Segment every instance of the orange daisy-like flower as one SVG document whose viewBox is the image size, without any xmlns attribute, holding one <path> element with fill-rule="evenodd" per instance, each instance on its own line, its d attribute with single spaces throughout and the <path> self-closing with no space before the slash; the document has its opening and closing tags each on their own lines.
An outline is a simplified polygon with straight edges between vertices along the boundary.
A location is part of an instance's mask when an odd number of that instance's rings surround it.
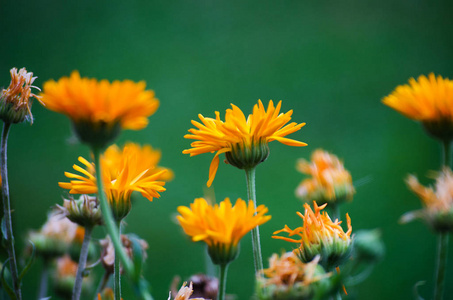
<svg viewBox="0 0 453 300">
<path fill-rule="evenodd" d="M 193 120 L 192 123 L 198 129 L 189 129 L 190 134 L 185 135 L 185 138 L 197 140 L 191 143 L 191 149 L 184 150 L 183 153 L 192 156 L 210 152 L 217 152 L 214 157 L 211 163 L 209 173 L 208 187 L 212 184 L 219 164 L 219 155 L 225 153 L 227 162 L 232 165 L 242 169 L 249 169 L 264 161 L 268 157 L 269 153 L 268 143 L 275 140 L 290 146 L 305 146 L 308 144 L 284 137 L 297 131 L 306 124 L 304 123 L 298 124 L 294 122 L 287 124 L 291 119 L 292 109 L 286 113 L 280 113 L 281 105 L 281 100 L 275 108 L 272 100 L 271 100 L 266 111 L 260 99 L 253 109 L 253 113 L 246 118 L 242 111 L 236 106 L 232 104 L 232 109 L 226 109 L 225 121 L 220 120 L 220 114 L 216 111 L 216 118 L 206 118 L 200 114 L 199 117 L 202 123 Z"/>
<path fill-rule="evenodd" d="M 42 101 L 48 109 L 67 115 L 73 121 L 77 133 L 81 140 L 90 144 L 99 143 L 94 139 L 101 139 L 101 146 L 113 139 L 118 133 L 120 128 L 138 130 L 147 126 L 148 122 L 147 117 L 153 114 L 159 106 L 159 102 L 154 96 L 154 91 L 145 90 L 145 82 L 136 83 L 129 80 L 110 82 L 106 80 L 97 81 L 97 79 L 81 78 L 78 72 L 74 71 L 70 77 L 63 77 L 57 82 L 51 80 L 44 83 Z"/>
<path fill-rule="evenodd" d="M 110 146 L 101 157 L 102 174 L 105 191 L 115 216 L 118 220 L 125 217 L 131 208 L 131 203 L 130 199 L 132 192 L 136 191 L 141 193 L 143 196 L 151 201 L 154 197 L 159 198 L 159 192 L 165 191 L 165 181 L 171 179 L 172 175 L 165 174 L 168 170 L 155 165 L 159 161 L 149 156 L 153 149 L 149 146 L 141 147 L 132 143 L 128 143 L 121 150 L 115 145 Z M 85 166 L 85 168 L 75 165 L 72 167 L 82 175 L 65 172 L 65 176 L 72 179 L 69 183 L 60 181 L 59 186 L 66 189 L 69 189 L 71 194 L 93 194 L 98 192 L 95 175 L 95 169 L 94 164 L 89 162 L 84 157 L 79 157 L 79 161 Z M 160 152 L 156 155 L 160 156 Z"/>
<path fill-rule="evenodd" d="M 351 234 L 352 230 L 350 216 L 346 214 L 348 229 L 345 233 L 340 225 L 343 222 L 336 220 L 333 222 L 325 211 L 321 213 L 327 204 L 318 206 L 314 200 L 314 212 L 307 203 L 304 204 L 305 212 L 305 216 L 299 212 L 296 213 L 303 219 L 303 226 L 292 230 L 286 224 L 284 228 L 273 233 L 275 239 L 281 239 L 289 242 L 301 244 L 295 251 L 303 262 L 311 262 L 317 255 L 321 255 L 321 264 L 328 269 L 338 266 L 339 262 L 342 261 L 349 256 L 349 247 L 351 243 Z M 294 239 L 275 235 L 282 232 L 287 233 L 290 237 L 296 235 L 301 239 Z"/>
<path fill-rule="evenodd" d="M 406 223 L 418 218 L 425 220 L 434 230 L 444 232 L 453 230 L 453 173 L 449 168 L 445 167 L 439 175 L 437 176 L 434 188 L 422 186 L 416 177 L 412 175 L 407 176 L 406 182 L 409 187 L 422 201 L 425 207 L 424 209 L 416 211 L 409 212 L 402 216 L 401 221 Z"/>
<path fill-rule="evenodd" d="M 6 89 L 3 89 L 0 93 L 0 118 L 8 123 L 17 123 L 22 122 L 28 118 L 31 123 L 33 123 L 33 117 L 31 111 L 32 102 L 30 98 L 34 98 L 41 102 L 41 97 L 31 92 L 31 87 L 40 90 L 38 87 L 32 85 L 34 81 L 37 77 L 33 77 L 33 72 L 27 72 L 25 68 L 21 68 L 18 73 L 17 68 L 13 68 L 10 70 L 11 78 L 10 86 Z"/>
<path fill-rule="evenodd" d="M 355 191 L 352 182 L 352 178 L 349 172 L 344 167 L 343 163 L 334 155 L 321 149 L 317 149 L 311 156 L 311 162 L 302 159 L 297 162 L 297 170 L 300 172 L 311 176 L 312 177 L 302 181 L 296 190 L 296 195 L 305 200 L 316 200 L 318 204 L 342 201 L 351 199 Z"/>
<path fill-rule="evenodd" d="M 247 203 L 239 197 L 233 207 L 228 197 L 219 204 L 211 205 L 203 198 L 197 198 L 189 207 L 183 206 L 179 206 L 177 210 L 180 214 L 177 218 L 185 233 L 190 236 L 194 242 L 203 241 L 207 243 L 211 257 L 215 263 L 227 262 L 233 260 L 237 254 L 237 247 L 242 237 L 254 228 L 270 220 L 271 216 L 265 216 L 268 210 L 263 204 L 255 208 L 252 200 Z"/>
<path fill-rule="evenodd" d="M 421 121 L 429 133 L 436 137 L 443 139 L 451 139 L 453 135 L 453 81 L 431 73 L 427 77 L 423 75 L 419 76 L 417 80 L 413 78 L 409 79 L 409 84 L 399 86 L 389 95 L 383 98 L 382 102 L 386 105 L 394 109 L 409 118 L 414 120 Z"/>
</svg>

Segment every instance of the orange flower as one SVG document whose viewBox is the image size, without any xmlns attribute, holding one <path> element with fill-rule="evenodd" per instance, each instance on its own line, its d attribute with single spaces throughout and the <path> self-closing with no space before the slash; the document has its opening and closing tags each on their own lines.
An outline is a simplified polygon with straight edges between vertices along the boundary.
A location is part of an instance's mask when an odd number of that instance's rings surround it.
<svg viewBox="0 0 453 300">
<path fill-rule="evenodd" d="M 281 100 L 275 108 L 271 99 L 266 111 L 260 99 L 253 109 L 253 113 L 246 118 L 242 111 L 236 106 L 232 104 L 232 109 L 226 109 L 225 121 L 221 121 L 219 112 L 215 112 L 216 118 L 206 118 L 200 114 L 199 117 L 203 124 L 192 120 L 192 124 L 198 129 L 189 129 L 190 134 L 183 136 L 188 139 L 193 139 L 197 141 L 191 143 L 191 149 L 184 150 L 183 153 L 192 156 L 210 152 L 217 152 L 214 157 L 211 163 L 209 173 L 208 188 L 212 184 L 219 165 L 219 155 L 225 153 L 227 162 L 232 165 L 242 169 L 249 169 L 264 161 L 269 155 L 268 143 L 275 140 L 290 146 L 305 146 L 308 144 L 284 137 L 297 131 L 306 124 L 304 123 L 298 124 L 294 122 L 287 124 L 291 119 L 292 110 L 286 113 L 280 113 Z"/>
</svg>

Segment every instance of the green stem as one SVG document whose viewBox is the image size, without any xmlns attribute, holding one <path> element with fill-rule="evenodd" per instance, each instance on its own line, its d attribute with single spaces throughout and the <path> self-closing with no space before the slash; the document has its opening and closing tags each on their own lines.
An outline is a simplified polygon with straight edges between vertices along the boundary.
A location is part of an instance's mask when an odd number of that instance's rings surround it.
<svg viewBox="0 0 453 300">
<path fill-rule="evenodd" d="M 9 190 L 8 178 L 7 165 L 7 142 L 9 131 L 11 124 L 9 123 L 4 123 L 1 140 L 1 158 L 0 162 L 1 166 L 2 188 L 3 211 L 4 215 L 3 223 L 6 228 L 6 232 L 4 237 L 9 259 L 11 276 L 13 281 L 13 286 L 16 297 L 18 300 L 22 300 L 21 294 L 20 283 L 18 277 L 17 263 L 16 258 L 14 246 L 14 239 L 12 226 L 11 209 Z"/>
<path fill-rule="evenodd" d="M 93 227 L 85 227 L 85 232 L 81 250 L 79 260 L 76 276 L 74 285 L 73 289 L 72 300 L 79 300 L 81 295 L 83 278 L 83 272 L 85 269 L 89 250 L 89 246 L 91 238 L 92 228 Z"/>
<path fill-rule="evenodd" d="M 49 267 L 49 260 L 48 258 L 44 258 L 41 272 L 39 288 L 38 295 L 38 300 L 46 297 L 48 292 L 48 287 Z"/>
<path fill-rule="evenodd" d="M 443 294 L 445 279 L 446 267 L 447 259 L 448 241 L 449 237 L 447 232 L 439 233 L 438 242 L 438 252 L 436 272 L 436 282 L 434 294 L 434 300 L 439 300 L 443 299 Z"/>
<path fill-rule="evenodd" d="M 121 276 L 120 271 L 121 273 L 120 266 L 120 258 L 119 253 L 118 253 L 115 248 L 114 265 L 114 295 L 115 295 L 114 299 L 117 300 L 121 300 Z M 120 237 L 121 231 L 121 221 L 117 221 L 118 236 L 119 235 Z"/>
<path fill-rule="evenodd" d="M 219 286 L 218 295 L 218 300 L 223 300 L 225 299 L 226 287 L 227 272 L 228 268 L 228 263 L 224 264 L 221 264 L 220 267 Z"/>
<path fill-rule="evenodd" d="M 111 274 L 112 273 L 105 271 L 100 283 L 99 284 L 98 288 L 96 290 L 96 294 L 95 299 L 97 300 L 97 294 L 102 293 L 102 292 L 106 286 L 110 278 Z"/>
<path fill-rule="evenodd" d="M 262 276 L 263 265 L 262 258 L 260 241 L 259 232 L 259 227 L 257 226 L 251 231 L 252 239 L 253 252 L 254 258 L 255 274 Z M 257 205 L 256 200 L 255 175 L 255 167 L 250 169 L 245 169 L 246 174 L 247 188 L 248 199 L 253 201 L 256 210 Z"/>
<path fill-rule="evenodd" d="M 450 140 L 447 140 L 443 141 L 443 166 L 447 166 L 447 167 L 451 168 L 451 142 Z"/>
<path fill-rule="evenodd" d="M 100 156 L 100 150 L 97 148 L 93 148 L 94 159 L 95 167 L 96 179 L 98 190 L 98 194 L 100 201 L 101 210 L 103 215 L 105 225 L 108 233 L 111 239 L 115 249 L 115 254 L 118 253 L 121 261 L 124 267 L 128 274 L 134 274 L 134 267 L 131 261 L 126 254 L 122 246 L 119 235 L 118 230 L 115 224 L 113 216 L 105 195 L 101 173 Z"/>
</svg>

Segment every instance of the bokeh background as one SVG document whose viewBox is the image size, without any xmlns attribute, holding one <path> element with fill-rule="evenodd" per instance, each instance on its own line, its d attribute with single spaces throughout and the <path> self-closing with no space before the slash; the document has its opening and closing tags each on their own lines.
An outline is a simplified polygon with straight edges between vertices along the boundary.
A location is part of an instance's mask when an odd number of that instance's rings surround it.
<svg viewBox="0 0 453 300">
<path fill-rule="evenodd" d="M 273 219 L 260 228 L 264 258 L 294 245 L 271 238 L 271 233 L 287 224 L 292 228 L 302 223 L 296 213 L 303 205 L 294 197 L 294 190 L 303 177 L 294 169 L 297 158 L 308 158 L 314 149 L 323 148 L 338 155 L 352 174 L 357 190 L 354 201 L 342 207 L 342 213 L 349 212 L 354 230 L 380 228 L 386 245 L 386 256 L 368 280 L 349 292 L 357 299 L 412 299 L 412 288 L 417 281 L 427 281 L 419 290 L 427 299 L 432 295 L 436 238 L 421 222 L 398 225 L 398 218 L 406 211 L 421 208 L 418 199 L 406 189 L 403 179 L 409 172 L 417 174 L 424 183 L 430 183 L 425 174 L 440 167 L 440 146 L 426 135 L 418 124 L 403 117 L 381 103 L 382 97 L 410 78 L 431 72 L 452 78 L 453 74 L 452 2 L 436 0 L 326 1 L 236 1 L 187 0 L 183 1 L 114 1 L 0 0 L 0 87 L 9 85 L 9 68 L 25 67 L 37 76 L 36 85 L 40 87 L 47 80 L 69 75 L 72 70 L 79 70 L 82 76 L 113 80 L 120 79 L 145 80 L 161 102 L 159 110 L 151 117 L 149 126 L 140 132 L 124 131 L 117 143 L 132 141 L 151 144 L 163 151 L 162 165 L 173 169 L 176 176 L 159 199 L 152 202 L 138 196 L 128 219 L 126 231 L 136 233 L 150 243 L 145 276 L 152 286 L 155 299 L 166 299 L 173 275 L 186 278 L 191 274 L 204 271 L 204 245 L 191 243 L 174 221 L 177 206 L 185 205 L 206 193 L 215 193 L 216 199 L 246 197 L 244 172 L 222 163 L 211 191 L 205 191 L 209 164 L 212 158 L 209 154 L 191 158 L 181 153 L 191 142 L 182 137 L 199 113 L 212 117 L 217 109 L 222 115 L 232 102 L 248 114 L 257 100 L 283 100 L 282 111 L 294 110 L 293 120 L 308 124 L 290 137 L 309 143 L 309 147 L 295 148 L 272 142 L 270 158 L 257 169 L 257 196 L 259 203 L 267 204 Z M 66 180 L 62 172 L 71 170 L 79 155 L 89 157 L 88 147 L 74 143 L 69 121 L 63 116 L 46 110 L 36 102 L 32 108 L 36 123 L 16 125 L 11 130 L 9 142 L 9 167 L 17 248 L 23 250 L 27 231 L 41 227 L 51 206 L 61 202 L 64 191 L 57 186 L 57 182 Z M 239 299 L 250 299 L 254 283 L 250 236 L 243 238 L 240 257 L 230 265 L 227 292 L 236 294 Z M 37 261 L 22 285 L 26 299 L 35 299 L 41 263 Z M 453 294 L 453 252 L 450 248 L 446 298 Z M 124 280 L 124 299 L 134 299 Z M 103 237 L 100 228 L 95 235 Z"/>
</svg>

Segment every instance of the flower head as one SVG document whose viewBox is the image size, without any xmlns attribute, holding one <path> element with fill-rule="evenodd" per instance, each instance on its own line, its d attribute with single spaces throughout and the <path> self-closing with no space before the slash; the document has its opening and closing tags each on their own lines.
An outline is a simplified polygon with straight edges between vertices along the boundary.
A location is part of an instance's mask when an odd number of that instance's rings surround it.
<svg viewBox="0 0 453 300">
<path fill-rule="evenodd" d="M 203 198 L 197 198 L 189 207 L 179 206 L 178 211 L 180 214 L 177 218 L 185 233 L 190 236 L 194 242 L 203 241 L 208 245 L 208 250 L 214 263 L 219 264 L 229 262 L 237 257 L 238 245 L 242 237 L 254 228 L 268 221 L 272 216 L 265 216 L 268 210 L 264 205 L 260 205 L 255 209 L 253 202 L 249 201 L 248 206 L 245 201 L 239 198 L 233 206 L 228 197 L 219 204 L 211 205 Z"/>
<path fill-rule="evenodd" d="M 65 299 L 71 298 L 71 296 L 74 284 L 78 266 L 78 264 L 71 259 L 67 254 L 65 256 L 58 258 L 56 262 L 56 271 L 53 277 L 52 283 L 55 290 L 56 294 Z M 85 294 L 91 287 L 92 282 L 89 277 L 83 277 L 82 293 Z"/>
<path fill-rule="evenodd" d="M 110 205 L 116 219 L 120 220 L 128 214 L 131 208 L 131 194 L 135 191 L 140 192 L 143 196 L 151 201 L 155 197 L 160 198 L 159 192 L 165 191 L 165 180 L 171 179 L 173 173 L 166 174 L 167 170 L 156 165 L 158 161 L 154 155 L 151 147 L 147 146 L 141 147 L 136 144 L 128 143 L 121 150 L 115 145 L 110 146 L 105 152 L 101 158 L 101 164 L 103 172 L 104 188 Z M 72 179 L 69 183 L 59 182 L 61 188 L 69 189 L 71 194 L 93 194 L 98 192 L 96 182 L 94 165 L 82 157 L 79 157 L 79 162 L 85 166 L 85 169 L 77 165 L 73 166 L 74 170 L 79 171 L 82 175 L 65 172 L 66 177 Z"/>
<path fill-rule="evenodd" d="M 409 187 L 422 201 L 425 208 L 417 211 L 409 212 L 402 216 L 401 221 L 406 223 L 418 218 L 425 220 L 434 230 L 443 232 L 453 230 L 453 173 L 449 168 L 445 167 L 442 172 L 438 174 L 434 188 L 430 187 L 425 187 L 420 184 L 415 176 L 411 175 L 407 177 L 406 182 Z"/>
<path fill-rule="evenodd" d="M 94 197 L 86 195 L 81 195 L 77 200 L 72 197 L 69 199 L 64 199 L 63 206 L 57 205 L 57 209 L 62 215 L 66 217 L 73 222 L 81 226 L 86 227 L 93 227 L 96 225 L 102 225 L 103 221 L 102 217 L 101 210 L 97 197 Z"/>
<path fill-rule="evenodd" d="M 352 199 L 352 197 L 355 191 L 352 182 L 352 178 L 349 172 L 344 167 L 343 163 L 334 155 L 321 149 L 318 149 L 312 153 L 311 162 L 302 159 L 298 161 L 297 166 L 298 171 L 312 177 L 302 181 L 296 190 L 296 195 L 305 200 L 315 200 L 320 205 L 326 203 L 339 202 Z"/>
<path fill-rule="evenodd" d="M 314 200 L 314 212 L 307 203 L 304 204 L 305 212 L 305 216 L 298 212 L 296 213 L 303 219 L 303 226 L 292 230 L 286 224 L 284 228 L 273 233 L 275 239 L 281 239 L 289 242 L 301 244 L 295 251 L 303 262 L 309 262 L 313 260 L 316 255 L 321 255 L 320 263 L 329 270 L 337 266 L 348 257 L 350 253 L 351 235 L 352 230 L 350 216 L 346 214 L 348 229 L 345 233 L 340 225 L 343 222 L 336 220 L 333 222 L 325 211 L 321 213 L 327 204 L 318 206 Z M 275 235 L 284 232 L 291 236 L 298 235 L 300 239 L 294 239 Z"/>
<path fill-rule="evenodd" d="M 311 262 L 307 263 L 301 262 L 297 255 L 292 252 L 288 252 L 281 255 L 273 254 L 269 260 L 269 268 L 263 270 L 264 276 L 257 276 L 257 289 L 258 299 L 313 299 L 315 294 L 319 288 L 319 282 L 329 276 L 318 263 L 321 256 L 317 256 Z"/>
<path fill-rule="evenodd" d="M 196 121 L 191 122 L 198 129 L 189 129 L 190 134 L 185 135 L 185 138 L 197 140 L 191 143 L 191 149 L 184 150 L 183 153 L 192 156 L 210 152 L 217 152 L 214 157 L 211 163 L 209 173 L 208 187 L 212 184 L 219 164 L 219 155 L 225 152 L 227 164 L 228 163 L 241 169 L 247 169 L 252 168 L 267 159 L 269 152 L 268 143 L 275 140 L 290 146 L 305 146 L 308 144 L 290 139 L 284 137 L 299 130 L 305 123 L 298 124 L 294 122 L 287 124 L 291 119 L 292 109 L 286 113 L 280 113 L 281 100 L 275 108 L 272 99 L 268 104 L 267 112 L 260 99 L 253 109 L 253 113 L 246 118 L 242 111 L 236 106 L 232 104 L 232 109 L 226 109 L 225 121 L 220 120 L 220 116 L 219 112 L 215 112 L 217 118 L 209 118 L 199 115 L 202 124 Z"/>
<path fill-rule="evenodd" d="M 194 283 L 190 282 L 189 286 L 185 286 L 188 284 L 185 281 L 174 298 L 174 300 L 186 300 L 190 299 L 197 300 L 206 300 L 203 298 L 191 298 L 191 296 L 193 293 L 193 284 Z M 169 296 L 168 300 L 171 300 L 171 296 Z"/>
<path fill-rule="evenodd" d="M 453 138 L 453 111 L 451 108 L 453 105 L 453 81 L 431 73 L 428 77 L 420 75 L 416 81 L 413 77 L 409 80 L 409 84 L 399 86 L 389 95 L 383 98 L 383 103 L 401 113 L 411 119 L 422 122 L 429 133 L 438 138 L 445 140 L 449 140 Z"/>
<path fill-rule="evenodd" d="M 73 122 L 76 132 L 82 141 L 97 147 L 106 147 L 117 135 L 121 128 L 136 130 L 146 127 L 148 123 L 147 117 L 153 114 L 159 106 L 159 102 L 154 96 L 154 91 L 145 90 L 145 82 L 136 83 L 129 80 L 109 82 L 105 80 L 98 81 L 95 79 L 81 78 L 78 72 L 74 71 L 70 77 L 63 77 L 57 82 L 51 80 L 44 83 L 42 101 L 48 109 L 67 115 Z"/>
<path fill-rule="evenodd" d="M 25 68 L 21 68 L 17 73 L 17 68 L 13 68 L 10 70 L 11 78 L 11 83 L 7 89 L 3 89 L 0 93 L 0 119 L 7 123 L 20 123 L 27 119 L 33 124 L 33 117 L 31 111 L 32 102 L 30 98 L 33 97 L 42 103 L 41 97 L 31 92 L 31 87 L 40 90 L 38 87 L 32 85 L 34 81 L 37 77 L 33 77 L 33 72 L 27 72 Z"/>
</svg>

